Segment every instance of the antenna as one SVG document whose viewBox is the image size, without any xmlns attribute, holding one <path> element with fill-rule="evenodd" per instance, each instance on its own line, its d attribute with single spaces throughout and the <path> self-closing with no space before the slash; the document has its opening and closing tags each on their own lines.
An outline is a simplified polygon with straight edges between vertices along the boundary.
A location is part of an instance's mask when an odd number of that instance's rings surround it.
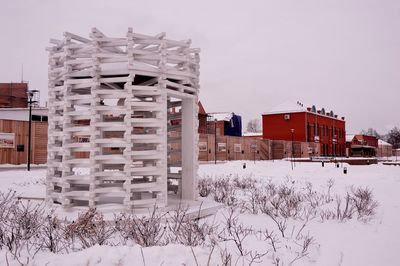
<svg viewBox="0 0 400 266">
<path fill-rule="evenodd" d="M 21 70 L 21 83 L 23 83 L 23 65 L 22 63 Z"/>
</svg>

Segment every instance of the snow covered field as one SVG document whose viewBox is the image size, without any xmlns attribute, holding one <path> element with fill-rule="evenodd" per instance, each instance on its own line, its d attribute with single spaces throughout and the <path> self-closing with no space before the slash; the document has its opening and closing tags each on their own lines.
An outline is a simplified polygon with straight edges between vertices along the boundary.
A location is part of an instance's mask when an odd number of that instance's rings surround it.
<svg viewBox="0 0 400 266">
<path fill-rule="evenodd" d="M 296 163 L 293 171 L 289 161 L 268 161 L 250 162 L 235 161 L 225 163 L 200 165 L 199 174 L 200 178 L 253 178 L 265 183 L 288 184 L 297 187 L 299 191 L 305 190 L 311 183 L 314 190 L 327 194 L 328 184 L 334 180 L 330 193 L 343 196 L 354 187 L 368 187 L 372 190 L 374 199 L 379 203 L 374 216 L 359 220 L 356 215 L 351 219 L 344 220 L 334 219 L 323 220 L 319 217 L 312 217 L 307 221 L 299 219 L 287 219 L 286 237 L 277 237 L 275 252 L 273 251 L 270 244 L 256 235 L 250 235 L 242 242 L 249 251 L 257 250 L 261 254 L 265 254 L 258 261 L 260 265 L 297 265 L 400 265 L 397 253 L 400 249 L 400 167 L 381 165 L 357 166 L 341 165 L 340 169 L 329 163 L 322 167 L 320 163 Z M 68 254 L 54 254 L 47 252 L 39 252 L 29 264 L 34 265 L 199 265 L 222 265 L 221 258 L 225 250 L 232 255 L 232 265 L 249 265 L 249 260 L 239 259 L 237 246 L 231 241 L 220 241 L 213 253 L 208 247 L 200 246 L 192 248 L 175 244 L 143 248 L 133 243 L 127 243 L 123 246 L 96 246 L 80 251 Z M 45 170 L 36 169 L 29 173 L 24 170 L 0 171 L 0 190 L 5 191 L 11 188 L 24 196 L 33 197 L 43 197 L 45 192 L 44 183 Z M 273 231 L 278 236 L 280 233 L 275 222 L 267 215 L 261 213 L 255 214 L 237 211 L 238 221 L 254 231 Z M 225 207 L 213 217 L 209 217 L 208 221 L 219 224 L 224 222 L 229 211 Z M 0 252 L 0 265 L 7 265 L 6 258 L 11 265 L 19 265 L 4 248 Z M 299 235 L 309 236 L 312 242 L 301 258 L 295 259 L 301 253 L 303 239 Z M 344 175 L 342 167 L 347 167 L 348 173 Z M 244 170 L 243 163 L 247 166 Z"/>
</svg>

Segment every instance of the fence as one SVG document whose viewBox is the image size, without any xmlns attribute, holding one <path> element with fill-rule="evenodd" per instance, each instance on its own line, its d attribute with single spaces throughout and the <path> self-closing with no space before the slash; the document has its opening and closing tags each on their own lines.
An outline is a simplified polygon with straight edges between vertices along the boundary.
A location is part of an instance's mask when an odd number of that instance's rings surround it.
<svg viewBox="0 0 400 266">
<path fill-rule="evenodd" d="M 262 160 L 281 159 L 289 157 L 292 157 L 292 149 L 293 151 L 293 157 L 298 158 L 303 157 L 316 156 L 320 155 L 319 143 L 296 142 L 272 140 L 266 140 L 258 138 L 248 137 L 218 136 L 215 144 L 215 136 L 212 134 L 200 134 L 199 141 L 199 161 L 214 161 L 216 156 L 217 161 L 234 160 Z"/>
</svg>

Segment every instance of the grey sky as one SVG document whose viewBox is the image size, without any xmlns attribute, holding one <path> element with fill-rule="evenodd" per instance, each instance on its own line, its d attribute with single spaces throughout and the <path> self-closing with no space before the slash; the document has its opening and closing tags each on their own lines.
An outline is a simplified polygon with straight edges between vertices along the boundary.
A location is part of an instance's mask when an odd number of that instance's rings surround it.
<svg viewBox="0 0 400 266">
<path fill-rule="evenodd" d="M 44 50 L 50 38 L 60 38 L 65 30 L 87 36 L 94 25 L 110 36 L 124 36 L 129 26 L 139 33 L 154 34 L 165 31 L 170 39 L 192 39 L 194 46 L 201 48 L 201 100 L 207 112 L 232 111 L 242 115 L 245 121 L 256 118 L 276 105 L 289 99 L 317 105 L 346 117 L 348 133 L 355 133 L 364 128 L 373 127 L 382 133 L 394 126 L 400 126 L 400 107 L 398 103 L 400 98 L 400 0 L 346 0 L 323 1 L 319 0 L 263 1 L 205 1 L 161 1 L 109 1 L 0 0 L 0 82 L 20 81 L 21 75 L 21 64 L 24 64 L 24 80 L 29 81 L 31 89 L 40 89 L 42 101 L 47 98 L 47 54 Z"/>
</svg>

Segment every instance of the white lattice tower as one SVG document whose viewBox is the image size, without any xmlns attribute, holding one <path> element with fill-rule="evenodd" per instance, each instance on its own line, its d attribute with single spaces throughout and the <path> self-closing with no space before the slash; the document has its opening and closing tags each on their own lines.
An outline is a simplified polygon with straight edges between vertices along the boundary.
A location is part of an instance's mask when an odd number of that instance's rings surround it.
<svg viewBox="0 0 400 266">
<path fill-rule="evenodd" d="M 197 107 L 199 84 L 199 51 L 190 47 L 190 41 L 175 41 L 166 39 L 164 32 L 153 37 L 135 33 L 129 28 L 125 38 L 108 37 L 94 27 L 89 39 L 66 32 L 62 41 L 50 40 L 53 45 L 49 49 L 49 129 L 47 191 L 47 202 L 61 203 L 64 207 L 81 206 L 94 207 L 111 204 L 119 205 L 128 209 L 154 206 L 156 204 L 163 206 L 167 205 L 168 194 L 167 179 L 179 179 L 179 195 L 184 199 L 197 199 L 196 185 L 198 128 Z M 179 142 L 181 146 L 180 159 L 176 162 L 167 161 L 169 141 Z M 168 132 L 174 128 L 168 126 L 173 119 L 178 119 L 179 134 L 177 139 L 168 138 Z M 169 116 L 170 104 L 180 105 L 179 117 Z M 169 171 L 174 166 L 180 169 L 176 174 Z M 168 102 L 171 97 L 179 101 Z"/>
</svg>

